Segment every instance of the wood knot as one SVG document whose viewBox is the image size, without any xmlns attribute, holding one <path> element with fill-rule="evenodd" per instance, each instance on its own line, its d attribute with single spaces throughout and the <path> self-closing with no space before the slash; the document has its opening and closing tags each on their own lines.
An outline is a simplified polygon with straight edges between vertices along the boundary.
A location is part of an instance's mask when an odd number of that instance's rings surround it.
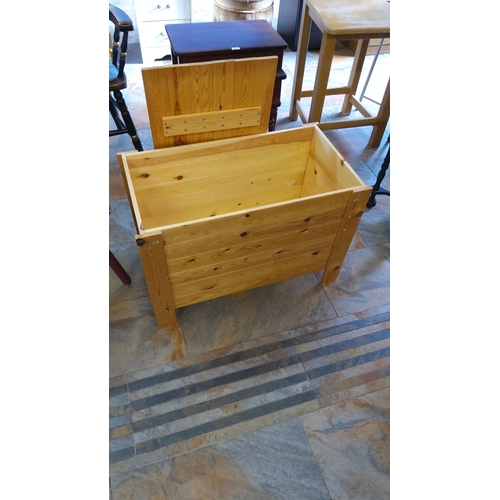
<svg viewBox="0 0 500 500">
<path fill-rule="evenodd" d="M 184 178 L 182 177 L 184 176 L 180 175 L 176 177 L 175 176 L 175 180 L 181 180 Z"/>
<path fill-rule="evenodd" d="M 142 178 L 147 178 L 151 175 L 147 173 L 144 173 L 139 176 L 137 177 Z"/>
<path fill-rule="evenodd" d="M 244 232 L 239 235 L 243 237 L 244 237 L 248 235 L 248 233 L 246 232 Z"/>
</svg>

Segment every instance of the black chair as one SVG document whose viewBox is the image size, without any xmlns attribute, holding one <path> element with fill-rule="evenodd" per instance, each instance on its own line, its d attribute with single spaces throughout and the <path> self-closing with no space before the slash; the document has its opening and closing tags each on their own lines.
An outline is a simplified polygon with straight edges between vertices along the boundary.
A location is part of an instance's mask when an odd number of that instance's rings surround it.
<svg viewBox="0 0 500 500">
<path fill-rule="evenodd" d="M 109 20 L 114 24 L 114 30 L 112 43 L 110 48 L 111 54 L 111 62 L 114 68 L 110 64 L 109 99 L 109 110 L 117 129 L 108 131 L 110 137 L 123 134 L 128 134 L 131 138 L 135 148 L 139 151 L 143 151 L 143 147 L 139 138 L 134 124 L 122 94 L 121 90 L 127 88 L 127 80 L 124 72 L 128 40 L 128 33 L 134 30 L 132 21 L 128 15 L 122 10 L 113 5 L 109 4 Z M 117 76 L 111 79 L 111 69 Z"/>
</svg>

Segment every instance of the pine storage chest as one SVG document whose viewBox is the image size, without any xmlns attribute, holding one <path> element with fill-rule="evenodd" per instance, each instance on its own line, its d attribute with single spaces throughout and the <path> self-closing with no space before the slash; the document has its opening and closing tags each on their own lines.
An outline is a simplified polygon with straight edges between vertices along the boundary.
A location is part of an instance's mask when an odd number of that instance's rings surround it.
<svg viewBox="0 0 500 500">
<path fill-rule="evenodd" d="M 119 159 L 137 230 L 136 241 L 158 327 L 177 327 L 176 309 L 185 306 L 317 271 L 324 270 L 322 281 L 326 285 L 336 279 L 347 252 L 372 189 L 364 184 L 315 123 L 298 128 L 140 152 L 119 153 Z"/>
</svg>

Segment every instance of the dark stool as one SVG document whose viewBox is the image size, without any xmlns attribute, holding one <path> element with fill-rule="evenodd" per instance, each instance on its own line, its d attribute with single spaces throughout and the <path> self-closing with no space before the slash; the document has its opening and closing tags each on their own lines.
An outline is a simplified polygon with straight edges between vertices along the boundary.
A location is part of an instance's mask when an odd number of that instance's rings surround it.
<svg viewBox="0 0 500 500">
<path fill-rule="evenodd" d="M 283 53 L 287 46 L 286 42 L 274 29 L 268 21 L 260 19 L 231 21 L 197 23 L 169 24 L 165 26 L 171 46 L 173 65 L 178 64 L 246 58 L 277 56 L 278 60 L 269 125 L 268 131 L 274 131 L 277 117 L 277 110 L 281 103 L 281 91 L 282 81 L 286 78 L 286 74 L 282 67 Z"/>
</svg>

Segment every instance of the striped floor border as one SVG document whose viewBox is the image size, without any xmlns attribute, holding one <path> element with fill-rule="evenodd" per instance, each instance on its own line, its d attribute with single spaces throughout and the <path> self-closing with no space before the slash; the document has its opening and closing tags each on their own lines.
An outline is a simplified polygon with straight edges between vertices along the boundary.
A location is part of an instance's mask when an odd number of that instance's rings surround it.
<svg viewBox="0 0 500 500">
<path fill-rule="evenodd" d="M 109 456 L 111 472 L 118 473 L 247 432 L 388 386 L 389 378 L 389 312 L 291 337 L 271 340 L 267 343 L 212 359 L 201 361 L 135 380 L 110 388 L 110 451 Z"/>
</svg>

